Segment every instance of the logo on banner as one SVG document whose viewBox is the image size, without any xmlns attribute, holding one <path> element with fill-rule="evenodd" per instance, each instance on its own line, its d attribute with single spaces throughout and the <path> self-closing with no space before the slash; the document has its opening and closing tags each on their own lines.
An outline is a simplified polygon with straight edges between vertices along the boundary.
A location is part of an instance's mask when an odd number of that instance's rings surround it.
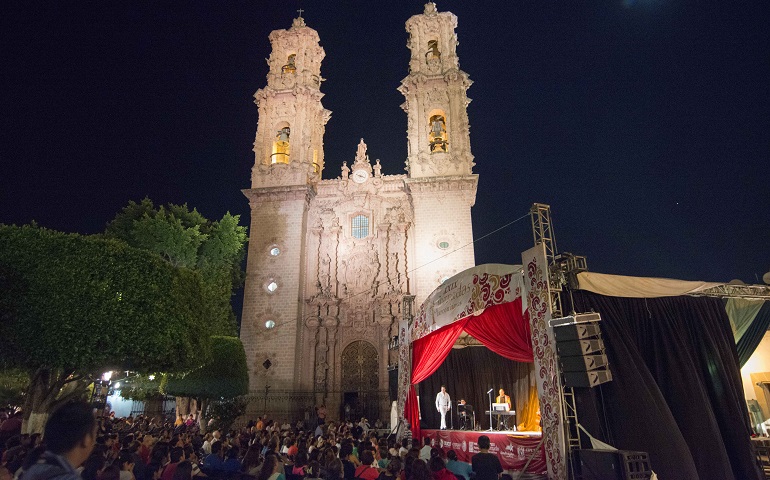
<svg viewBox="0 0 770 480">
<path fill-rule="evenodd" d="M 469 451 L 467 449 L 467 445 L 465 440 L 463 440 L 462 443 L 462 451 L 467 451 L 465 452 Z"/>
</svg>

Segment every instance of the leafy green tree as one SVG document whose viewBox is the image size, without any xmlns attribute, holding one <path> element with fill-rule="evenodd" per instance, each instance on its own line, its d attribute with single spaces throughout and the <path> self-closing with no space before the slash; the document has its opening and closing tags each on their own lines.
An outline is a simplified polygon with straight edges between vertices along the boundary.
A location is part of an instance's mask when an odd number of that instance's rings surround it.
<svg viewBox="0 0 770 480">
<path fill-rule="evenodd" d="M 115 240 L 63 233 L 29 226 L 18 227 L 0 225 L 0 337 L 4 340 L 0 358 L 8 364 L 30 371 L 30 383 L 25 396 L 25 431 L 40 431 L 48 412 L 59 402 L 81 394 L 93 376 L 108 369 L 148 372 L 160 371 L 177 372 L 193 369 L 210 357 L 209 342 L 214 330 L 209 316 L 208 287 L 199 272 L 185 268 L 177 268 L 152 252 L 131 247 Z"/>
<path fill-rule="evenodd" d="M 156 208 L 151 200 L 146 198 L 139 203 L 131 201 L 106 228 L 105 236 L 118 239 L 132 246 L 157 253 L 175 266 L 189 268 L 199 272 L 203 279 L 210 309 L 207 313 L 218 334 L 233 335 L 237 332 L 235 318 L 230 302 L 234 289 L 242 284 L 244 277 L 241 264 L 245 254 L 246 228 L 238 225 L 239 217 L 226 213 L 220 221 L 209 221 L 195 209 L 190 210 L 186 205 L 167 205 Z"/>
<path fill-rule="evenodd" d="M 224 402 L 234 408 L 243 403 L 235 398 L 248 393 L 249 385 L 248 369 L 244 347 L 238 337 L 214 336 L 211 340 L 212 355 L 210 360 L 204 365 L 186 374 L 180 375 L 169 375 L 165 389 L 168 394 L 180 397 L 194 397 L 201 410 L 201 428 L 205 429 L 208 419 L 218 415 L 220 421 L 228 422 L 222 414 L 222 408 L 216 408 L 212 411 L 209 407 L 214 402 Z"/>
</svg>

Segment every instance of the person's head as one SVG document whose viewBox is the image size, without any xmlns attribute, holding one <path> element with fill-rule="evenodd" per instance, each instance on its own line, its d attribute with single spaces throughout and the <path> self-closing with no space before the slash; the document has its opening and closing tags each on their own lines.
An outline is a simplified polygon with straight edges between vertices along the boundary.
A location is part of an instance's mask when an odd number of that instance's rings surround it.
<svg viewBox="0 0 770 480">
<path fill-rule="evenodd" d="M 458 458 L 456 452 L 453 450 L 449 450 L 446 455 L 448 460 L 455 461 L 457 461 Z"/>
<path fill-rule="evenodd" d="M 431 474 L 426 462 L 420 459 L 416 459 L 412 465 L 411 476 L 411 480 L 427 480 L 431 479 Z"/>
<path fill-rule="evenodd" d="M 117 464 L 113 464 L 108 466 L 103 470 L 99 476 L 99 480 L 120 480 L 120 470 Z"/>
<path fill-rule="evenodd" d="M 505 395 L 504 389 L 500 388 L 499 391 L 499 396 L 501 396 L 501 397 Z"/>
<path fill-rule="evenodd" d="M 257 480 L 266 480 L 275 472 L 276 466 L 279 463 L 276 455 L 266 455 L 261 468 L 257 476 Z"/>
<path fill-rule="evenodd" d="M 147 480 L 158 480 L 162 472 L 162 464 L 155 462 L 149 462 L 145 467 L 144 473 Z"/>
<path fill-rule="evenodd" d="M 461 405 L 465 405 L 466 404 L 466 400 L 465 399 L 461 399 L 460 402 Z"/>
<path fill-rule="evenodd" d="M 222 442 L 216 442 L 212 444 L 211 449 L 211 453 L 214 454 L 220 454 L 222 449 Z"/>
<path fill-rule="evenodd" d="M 431 472 L 438 472 L 446 467 L 443 459 L 439 456 L 437 455 L 432 457 L 430 460 L 429 465 Z"/>
<path fill-rule="evenodd" d="M 371 465 L 374 461 L 374 457 L 371 450 L 363 450 L 360 455 L 360 460 L 363 465 Z"/>
<path fill-rule="evenodd" d="M 319 462 L 314 460 L 310 462 L 307 466 L 306 470 L 307 472 L 307 476 L 310 478 L 319 478 L 320 474 L 320 464 Z"/>
<path fill-rule="evenodd" d="M 343 478 L 344 471 L 342 463 L 339 458 L 334 458 L 326 467 L 328 475 L 327 478 L 332 479 L 339 479 Z"/>
<path fill-rule="evenodd" d="M 424 446 L 429 446 L 431 442 L 431 439 L 428 437 L 424 437 L 423 442 Z"/>
<path fill-rule="evenodd" d="M 437 447 L 432 447 L 430 453 L 430 458 L 438 457 L 443 458 L 443 450 Z"/>
<path fill-rule="evenodd" d="M 84 402 L 74 402 L 62 405 L 51 414 L 45 426 L 44 437 L 48 449 L 58 455 L 66 456 L 74 468 L 79 466 L 90 456 L 96 441 L 96 432 L 97 426 L 92 407 Z"/>
<path fill-rule="evenodd" d="M 172 447 L 170 451 L 170 462 L 173 463 L 178 463 L 185 459 L 184 450 L 183 448 L 179 447 Z"/>
<path fill-rule="evenodd" d="M 233 446 L 227 451 L 226 458 L 229 459 L 235 459 L 237 460 L 239 456 L 239 447 L 237 446 Z"/>
<path fill-rule="evenodd" d="M 386 468 L 386 471 L 389 476 L 398 476 L 400 472 L 402 467 L 402 463 L 400 457 L 393 457 L 389 462 Z"/>
<path fill-rule="evenodd" d="M 133 470 L 134 466 L 134 460 L 133 455 L 129 452 L 124 450 L 120 454 L 118 461 L 119 466 L 120 470 L 125 470 L 129 471 Z"/>
<path fill-rule="evenodd" d="M 192 463 L 186 460 L 179 463 L 173 475 L 172 480 L 190 480 L 192 477 Z"/>
<path fill-rule="evenodd" d="M 104 455 L 99 453 L 94 452 L 93 454 L 89 456 L 87 460 L 85 461 L 83 470 L 80 476 L 85 480 L 96 480 L 100 472 L 104 468 L 106 461 Z"/>
<path fill-rule="evenodd" d="M 446 388 L 445 385 L 441 385 L 441 392 L 444 393 L 446 392 Z"/>
<path fill-rule="evenodd" d="M 478 439 L 477 443 L 480 450 L 488 450 L 490 447 L 490 439 L 487 435 L 483 435 L 478 438 Z"/>
</svg>

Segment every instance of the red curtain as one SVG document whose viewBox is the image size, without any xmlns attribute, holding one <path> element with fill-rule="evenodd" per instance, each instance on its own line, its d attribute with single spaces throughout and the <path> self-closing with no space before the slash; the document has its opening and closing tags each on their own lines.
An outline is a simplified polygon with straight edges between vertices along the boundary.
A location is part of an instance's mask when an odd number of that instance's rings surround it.
<svg viewBox="0 0 770 480">
<path fill-rule="evenodd" d="M 411 384 L 406 403 L 405 409 L 406 417 L 410 424 L 414 438 L 420 438 L 419 411 L 414 385 L 424 380 L 437 370 L 446 358 L 455 342 L 463 330 L 467 319 L 463 319 L 444 327 L 414 342 L 412 349 L 412 365 Z"/>
<path fill-rule="evenodd" d="M 514 301 L 507 303 L 490 307 L 477 317 L 469 317 L 464 329 L 467 333 L 478 340 L 488 348 L 499 355 L 514 361 L 523 362 L 533 362 L 533 354 L 528 313 L 522 314 L 522 301 L 519 296 Z"/>
<path fill-rule="evenodd" d="M 405 415 L 411 427 L 414 438 L 422 438 L 419 422 L 419 408 L 416 394 L 415 385 L 428 378 L 444 362 L 456 340 L 464 330 L 494 352 L 506 358 L 521 362 L 533 362 L 533 357 L 530 328 L 528 314 L 522 312 L 522 301 L 519 296 L 514 301 L 488 308 L 478 317 L 467 317 L 437 330 L 413 343 L 412 350 L 412 364 L 411 383 L 405 404 Z"/>
</svg>

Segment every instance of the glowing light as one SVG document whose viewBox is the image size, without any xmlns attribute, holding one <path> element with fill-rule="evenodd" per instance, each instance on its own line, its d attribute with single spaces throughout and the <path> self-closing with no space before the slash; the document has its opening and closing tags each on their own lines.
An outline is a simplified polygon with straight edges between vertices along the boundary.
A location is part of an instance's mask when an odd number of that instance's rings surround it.
<svg viewBox="0 0 770 480">
<path fill-rule="evenodd" d="M 270 293 L 271 291 L 271 293 L 276 291 L 278 287 L 277 283 L 273 281 L 267 285 L 267 288 Z"/>
<path fill-rule="evenodd" d="M 120 382 L 116 382 L 114 385 L 115 390 L 116 389 L 119 389 L 121 385 L 121 383 Z"/>
<path fill-rule="evenodd" d="M 270 255 L 273 256 L 277 256 L 280 254 L 280 250 L 278 247 L 274 247 L 270 249 Z"/>
<path fill-rule="evenodd" d="M 103 373 L 102 378 L 102 380 L 107 381 L 109 381 L 111 378 L 113 374 L 112 370 L 107 372 Z"/>
<path fill-rule="evenodd" d="M 152 375 L 148 375 L 150 376 L 148 377 L 151 381 L 155 379 L 155 375 L 154 374 L 150 374 Z"/>
<path fill-rule="evenodd" d="M 276 325 L 274 321 L 273 320 L 269 320 L 265 322 L 265 328 L 269 329 L 273 329 Z"/>
</svg>

